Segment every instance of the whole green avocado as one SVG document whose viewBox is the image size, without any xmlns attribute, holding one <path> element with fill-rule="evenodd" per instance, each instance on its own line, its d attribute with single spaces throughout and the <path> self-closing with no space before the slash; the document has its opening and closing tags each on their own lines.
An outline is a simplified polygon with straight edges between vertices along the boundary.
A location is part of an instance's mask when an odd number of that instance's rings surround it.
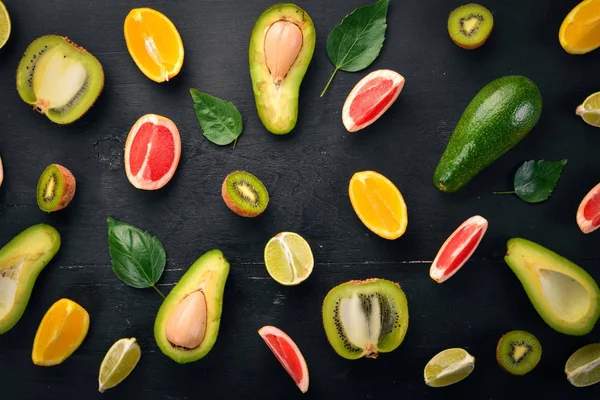
<svg viewBox="0 0 600 400">
<path fill-rule="evenodd" d="M 481 89 L 469 104 L 460 119 L 441 158 L 434 174 L 434 185 L 443 192 L 455 192 L 466 184 L 481 171 L 514 146 L 531 131 L 539 119 L 542 111 L 542 98 L 538 86 L 526 76 L 512 75 L 499 78 L 491 82 Z"/>
</svg>

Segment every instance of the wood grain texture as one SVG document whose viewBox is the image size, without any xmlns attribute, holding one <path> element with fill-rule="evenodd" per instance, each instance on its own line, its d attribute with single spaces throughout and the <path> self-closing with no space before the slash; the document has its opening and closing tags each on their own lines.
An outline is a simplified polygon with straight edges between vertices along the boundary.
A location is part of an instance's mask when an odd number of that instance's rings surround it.
<svg viewBox="0 0 600 400">
<path fill-rule="evenodd" d="M 574 113 L 575 106 L 597 89 L 600 52 L 572 57 L 562 50 L 556 38 L 561 21 L 577 1 L 538 2 L 533 0 L 490 0 L 485 3 L 495 16 L 495 29 L 484 47 L 470 52 L 458 48 L 448 38 L 445 20 L 458 1 L 391 1 L 387 37 L 380 57 L 365 72 L 339 73 L 323 99 L 319 95 L 333 69 L 324 51 L 328 31 L 363 1 L 304 0 L 297 3 L 311 15 L 317 29 L 317 47 L 301 91 L 300 116 L 294 133 L 281 138 L 266 132 L 256 114 L 247 64 L 247 44 L 255 20 L 272 1 L 62 0 L 5 0 L 13 21 L 13 36 L 0 53 L 0 149 L 6 177 L 0 191 L 0 245 L 27 227 L 44 221 L 58 228 L 64 241 L 60 252 L 41 274 L 24 317 L 10 332 L 0 336 L 0 399 L 241 399 L 289 399 L 302 397 L 256 332 L 262 325 L 275 324 L 296 341 L 308 361 L 311 379 L 309 392 L 301 398 L 330 399 L 436 399 L 442 396 L 460 399 L 509 399 L 517 393 L 534 393 L 545 399 L 590 399 L 598 397 L 598 387 L 575 389 L 565 379 L 563 369 L 567 357 L 581 345 L 599 341 L 598 328 L 585 337 L 569 337 L 553 331 L 538 317 L 515 276 L 502 261 L 507 238 L 521 236 L 538 242 L 581 265 L 600 282 L 599 234 L 582 235 L 574 220 L 579 201 L 600 179 L 600 131 L 584 124 Z M 158 286 L 166 293 L 201 254 L 212 248 L 220 248 L 233 266 L 225 291 L 222 325 L 216 345 L 204 360 L 181 367 L 160 353 L 151 330 L 161 300 L 154 291 L 131 289 L 120 282 L 110 269 L 105 218 L 109 215 L 157 234 L 167 250 L 167 269 Z M 461 113 L 478 90 L 494 78 L 509 74 L 524 74 L 538 83 L 545 102 L 541 120 L 529 136 L 455 195 L 439 193 L 431 183 L 434 168 Z M 106 86 L 95 106 L 80 121 L 65 127 L 54 125 L 22 102 L 15 90 L 15 69 L 29 42 L 47 33 L 64 34 L 96 55 L 105 68 Z M 397 350 L 373 360 L 347 361 L 337 356 L 327 343 L 320 316 L 321 302 L 328 290 L 343 281 L 380 276 L 401 283 L 409 299 L 410 325 L 404 343 Z M 128 183 L 123 166 L 123 143 L 132 124 L 144 113 L 164 114 L 177 124 L 183 141 L 182 159 L 173 180 L 158 192 L 140 192 Z M 170 17 L 181 33 L 187 55 L 180 75 L 167 84 L 155 84 L 142 75 L 128 55 L 122 32 L 123 20 L 132 7 L 155 7 Z M 409 229 L 401 239 L 391 242 L 374 236 L 360 224 L 347 199 L 347 184 L 354 171 L 376 169 L 398 184 L 409 207 Z M 91 331 L 80 349 L 62 365 L 48 369 L 33 366 L 29 356 L 37 325 L 51 303 L 66 296 L 86 307 L 91 317 Z M 376 123 L 359 133 L 347 134 L 341 122 L 341 108 L 348 92 L 359 79 L 377 68 L 391 68 L 406 76 L 406 85 L 397 103 Z M 268 238 L 283 230 L 301 233 L 311 244 L 316 260 L 314 275 L 299 287 L 284 287 L 269 279 L 261 256 Z M 429 264 L 448 234 L 469 216 L 483 214 L 491 225 L 480 247 L 461 272 L 441 286 L 428 277 Z M 244 117 L 244 131 L 235 148 L 213 146 L 201 134 L 188 91 L 191 87 L 234 102 Z M 510 196 L 493 196 L 492 191 L 510 189 L 515 169 L 526 159 L 570 159 L 552 198 L 535 206 Z M 266 213 L 257 219 L 241 219 L 228 210 L 220 198 L 221 180 L 233 169 L 248 169 L 268 186 L 272 200 Z M 526 329 L 537 335 L 545 349 L 539 367 L 525 378 L 513 378 L 498 368 L 493 354 L 499 336 L 511 329 Z M 477 369 L 464 383 L 445 389 L 431 389 L 423 384 L 422 368 L 435 353 L 448 347 L 465 347 L 477 358 Z M 115 340 L 135 336 L 144 352 L 136 370 L 124 383 L 101 396 L 97 391 L 97 374 L 102 357 Z M 69 208 L 49 216 L 37 208 L 34 189 L 44 167 L 56 162 L 67 166 L 77 178 L 77 193 Z"/>
</svg>

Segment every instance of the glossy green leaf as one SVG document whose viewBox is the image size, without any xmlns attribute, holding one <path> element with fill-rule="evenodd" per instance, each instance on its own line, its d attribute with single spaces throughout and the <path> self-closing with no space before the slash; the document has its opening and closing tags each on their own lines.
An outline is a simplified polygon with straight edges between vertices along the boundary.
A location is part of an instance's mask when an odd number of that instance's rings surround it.
<svg viewBox="0 0 600 400">
<path fill-rule="evenodd" d="M 519 198 L 530 203 L 535 203 L 543 201 L 549 198 L 561 174 L 563 167 L 567 164 L 567 159 L 555 161 L 533 160 L 524 162 L 517 171 L 514 178 L 514 184 L 515 192 Z"/>
<path fill-rule="evenodd" d="M 321 94 L 323 96 L 338 70 L 350 72 L 355 72 L 366 68 L 377 58 L 383 45 L 387 25 L 386 20 L 389 0 L 380 0 L 375 3 L 355 9 L 352 13 L 344 17 L 340 24 L 334 27 L 327 38 L 327 53 L 335 68 L 325 88 Z"/>
<path fill-rule="evenodd" d="M 243 125 L 241 113 L 232 103 L 198 91 L 194 89 L 189 89 L 193 100 L 195 112 L 204 136 L 212 142 L 218 145 L 227 145 L 237 140 L 242 132 Z"/>
<path fill-rule="evenodd" d="M 155 283 L 160 279 L 166 264 L 166 252 L 160 240 L 155 236 L 134 226 L 109 217 L 107 218 L 109 251 L 114 272 L 121 281 L 130 286 L 137 288 L 155 287 Z"/>
</svg>

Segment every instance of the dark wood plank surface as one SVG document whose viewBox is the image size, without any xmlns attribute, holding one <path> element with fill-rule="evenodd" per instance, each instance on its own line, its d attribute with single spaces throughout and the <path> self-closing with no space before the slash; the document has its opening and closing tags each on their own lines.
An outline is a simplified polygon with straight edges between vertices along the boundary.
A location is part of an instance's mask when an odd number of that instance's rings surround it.
<svg viewBox="0 0 600 400">
<path fill-rule="evenodd" d="M 600 281 L 599 234 L 583 235 L 574 221 L 579 201 L 599 179 L 600 130 L 585 125 L 573 111 L 588 94 L 598 90 L 600 52 L 571 57 L 561 49 L 556 35 L 561 22 L 577 0 L 545 2 L 530 0 L 486 0 L 495 17 L 494 33 L 482 48 L 467 53 L 449 40 L 445 20 L 458 1 L 393 0 L 389 10 L 387 37 L 380 57 L 365 72 L 338 74 L 324 99 L 318 96 L 333 69 L 325 53 L 327 32 L 363 0 L 304 0 L 299 3 L 314 19 L 318 45 L 302 87 L 298 126 L 292 134 L 280 138 L 265 131 L 256 114 L 247 64 L 247 47 L 253 23 L 271 0 L 237 1 L 135 0 L 5 0 L 13 21 L 13 35 L 0 54 L 0 152 L 5 166 L 5 181 L 0 191 L 0 245 L 30 225 L 42 222 L 54 225 L 62 235 L 64 246 L 40 276 L 23 319 L 0 339 L 0 399 L 242 399 L 289 399 L 302 397 L 255 331 L 265 324 L 276 325 L 293 337 L 307 358 L 312 383 L 306 398 L 339 399 L 418 399 L 422 398 L 495 399 L 524 398 L 524 392 L 548 399 L 597 399 L 599 387 L 573 389 L 563 375 L 564 363 L 573 350 L 600 339 L 598 328 L 585 337 L 569 337 L 553 331 L 538 317 L 515 276 L 503 262 L 506 239 L 517 235 L 534 240 L 575 261 Z M 105 218 L 109 215 L 158 234 L 168 253 L 168 266 L 158 286 L 167 293 L 191 263 L 210 248 L 221 248 L 233 267 L 225 291 L 222 323 L 218 340 L 207 358 L 181 367 L 162 354 L 154 342 L 152 327 L 161 300 L 153 290 L 136 290 L 121 283 L 110 269 Z M 442 194 L 431 185 L 432 174 L 448 138 L 467 103 L 484 84 L 506 74 L 524 74 L 539 84 L 545 104 L 540 122 L 527 138 L 457 194 Z M 15 90 L 15 68 L 28 43 L 47 33 L 64 34 L 96 55 L 105 68 L 106 82 L 102 95 L 84 118 L 70 126 L 56 126 L 24 105 Z M 345 280 L 380 277 L 400 282 L 409 299 L 410 325 L 405 341 L 397 350 L 373 360 L 348 361 L 337 356 L 328 344 L 321 323 L 321 301 L 329 289 Z M 137 191 L 127 180 L 122 163 L 124 141 L 132 124 L 145 113 L 158 113 L 173 119 L 182 134 L 183 154 L 175 177 L 164 189 L 154 192 Z M 167 84 L 155 84 L 142 75 L 127 53 L 121 28 L 131 7 L 152 6 L 167 14 L 178 27 L 186 47 L 185 62 L 181 74 Z M 392 179 L 404 194 L 409 210 L 408 232 L 398 241 L 386 241 L 371 234 L 356 217 L 347 198 L 347 184 L 353 172 L 374 168 Z M 59 367 L 36 368 L 29 359 L 35 330 L 49 306 L 63 296 L 81 303 L 92 315 L 89 335 L 77 352 Z M 394 68 L 408 80 L 399 100 L 380 121 L 360 133 L 347 134 L 339 119 L 345 95 L 364 74 L 379 68 Z M 283 287 L 269 278 L 262 261 L 263 247 L 270 237 L 283 230 L 301 233 L 311 244 L 317 262 L 311 279 L 296 287 Z M 479 249 L 460 273 L 441 286 L 428 277 L 429 264 L 447 235 L 467 217 L 479 213 L 489 219 L 490 227 Z M 236 148 L 214 146 L 201 136 L 188 91 L 190 86 L 234 102 L 243 114 L 245 128 Z M 491 191 L 510 189 L 514 171 L 525 159 L 570 159 L 553 197 L 543 204 L 529 205 L 512 196 L 492 196 Z M 273 199 L 266 213 L 257 219 L 241 219 L 229 211 L 220 199 L 220 184 L 226 173 L 246 168 L 264 181 Z M 505 331 L 522 328 L 536 334 L 545 348 L 540 366 L 525 378 L 513 378 L 499 369 L 493 356 L 497 340 Z M 435 353 L 449 347 L 465 347 L 477 358 L 476 370 L 466 381 L 445 389 L 430 389 L 423 383 L 422 368 Z M 58 162 L 73 170 L 79 187 L 73 203 L 65 211 L 46 215 L 36 206 L 35 189 L 39 175 L 48 164 Z M 137 337 L 144 354 L 137 368 L 124 383 L 102 395 L 97 393 L 97 371 L 106 351 L 119 337 Z"/>
</svg>

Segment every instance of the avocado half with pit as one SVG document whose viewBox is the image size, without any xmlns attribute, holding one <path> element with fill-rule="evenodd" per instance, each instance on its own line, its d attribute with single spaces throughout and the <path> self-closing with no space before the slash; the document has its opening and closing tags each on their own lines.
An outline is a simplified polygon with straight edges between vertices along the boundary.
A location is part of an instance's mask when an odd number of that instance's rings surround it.
<svg viewBox="0 0 600 400">
<path fill-rule="evenodd" d="M 61 243 L 60 235 L 53 227 L 40 223 L 25 230 L 16 236 L 0 250 L 0 334 L 7 332 L 19 321 L 25 310 L 38 275 L 59 250 Z"/>
<path fill-rule="evenodd" d="M 159 310 L 155 321 L 154 330 L 155 339 L 162 352 L 175 361 L 181 364 L 189 363 L 203 358 L 212 348 L 218 335 L 222 310 L 224 289 L 229 270 L 229 264 L 220 250 L 211 250 L 200 257 L 188 270 L 164 300 Z"/>
<path fill-rule="evenodd" d="M 600 289 L 594 280 L 585 270 L 563 257 L 533 242 L 518 237 L 508 240 L 505 261 L 520 280 L 529 298 L 536 310 L 548 325 L 559 332 L 570 335 L 584 335 L 591 331 L 600 316 Z"/>
<path fill-rule="evenodd" d="M 18 92 L 23 101 L 33 106 L 35 110 L 43 114 L 52 121 L 59 124 L 66 124 L 74 122 L 86 113 L 94 103 L 102 91 L 104 83 L 104 73 L 100 62 L 83 48 L 72 42 L 67 38 L 54 35 L 46 35 L 37 39 L 30 44 L 23 56 L 18 66 L 16 79 Z"/>
<path fill-rule="evenodd" d="M 298 115 L 298 102 L 300 86 L 313 55 L 316 38 L 316 32 L 311 18 L 304 10 L 293 4 L 276 4 L 265 11 L 258 19 L 252 32 L 249 47 L 249 67 L 258 114 L 266 129 L 275 134 L 287 134 L 295 127 Z"/>
</svg>

